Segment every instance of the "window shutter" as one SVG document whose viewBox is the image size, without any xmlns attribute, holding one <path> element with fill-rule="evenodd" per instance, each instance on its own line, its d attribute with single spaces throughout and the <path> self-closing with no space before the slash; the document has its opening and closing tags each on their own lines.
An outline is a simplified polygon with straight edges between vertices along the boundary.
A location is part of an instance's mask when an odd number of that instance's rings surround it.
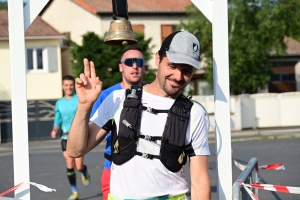
<svg viewBox="0 0 300 200">
<path fill-rule="evenodd" d="M 139 32 L 144 34 L 144 25 L 142 25 L 132 24 L 132 28 L 134 32 Z"/>
<path fill-rule="evenodd" d="M 43 66 L 48 66 L 48 71 L 51 72 L 56 72 L 58 71 L 58 67 L 57 52 L 57 47 L 55 47 L 49 46 L 45 48 L 45 52 L 46 56 L 45 54 L 44 59 L 45 65 Z"/>
<path fill-rule="evenodd" d="M 161 25 L 161 36 L 162 42 L 164 41 L 167 36 L 168 36 L 176 30 L 176 25 Z"/>
</svg>

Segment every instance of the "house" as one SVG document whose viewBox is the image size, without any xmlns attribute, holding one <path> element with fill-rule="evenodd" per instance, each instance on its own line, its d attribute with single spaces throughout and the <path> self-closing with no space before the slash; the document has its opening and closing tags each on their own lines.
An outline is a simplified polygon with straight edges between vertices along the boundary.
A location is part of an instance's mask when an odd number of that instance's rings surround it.
<svg viewBox="0 0 300 200">
<path fill-rule="evenodd" d="M 64 37 L 65 36 L 56 30 L 39 17 L 37 17 L 26 31 L 25 34 L 26 58 L 27 84 L 27 96 L 28 100 L 57 99 L 62 96 L 61 83 L 62 72 L 61 57 L 61 42 Z M 10 94 L 11 89 L 10 76 L 10 65 L 8 23 L 8 14 L 7 10 L 0 10 L 0 58 L 2 62 L 0 68 L 2 77 L 0 80 L 0 101 L 8 101 L 11 99 Z"/>
<path fill-rule="evenodd" d="M 61 32 L 69 36 L 71 40 L 81 45 L 82 36 L 89 31 L 95 32 L 97 35 L 104 36 L 107 31 L 108 32 L 112 18 L 113 13 L 111 0 L 51 0 L 40 14 L 43 19 Z M 184 21 L 188 19 L 185 10 L 187 6 L 191 4 L 191 0 L 182 0 L 178 1 L 170 0 L 166 0 L 162 1 L 158 0 L 127 0 L 128 4 L 128 10 L 129 20 L 132 25 L 133 31 L 144 33 L 146 39 L 152 38 L 150 45 L 155 47 L 152 49 L 153 54 L 158 51 L 163 40 L 170 34 L 176 30 L 176 27 L 182 19 Z M 192 89 L 195 94 L 208 95 L 214 94 L 203 75 L 204 71 L 201 69 L 196 71 L 188 88 Z M 64 53 L 63 58 L 63 65 L 67 68 L 71 70 L 70 55 Z M 150 69 L 156 69 L 154 58 L 146 62 Z"/>
<path fill-rule="evenodd" d="M 62 83 L 62 77 L 63 71 L 61 61 L 61 52 L 64 52 L 64 46 L 61 44 L 65 37 L 64 35 L 55 29 L 38 16 L 25 32 L 26 73 L 27 85 L 28 112 L 29 130 L 29 138 L 38 138 L 43 136 L 42 129 L 48 129 L 45 127 L 50 127 L 49 131 L 51 130 L 53 122 L 54 106 L 55 101 L 63 96 L 61 87 Z M 1 62 L 0 69 L 1 74 L 0 85 L 0 134 L 2 141 L 9 140 L 11 139 L 11 87 L 11 79 L 9 42 L 8 23 L 8 10 L 0 10 L 0 58 Z"/>
<path fill-rule="evenodd" d="M 284 43 L 285 43 L 287 47 L 286 51 L 287 55 L 283 56 L 270 56 L 270 59 L 273 64 L 272 70 L 273 74 L 272 73 L 271 79 L 268 85 L 268 92 L 273 93 L 278 93 L 289 92 L 300 91 L 300 43 L 297 41 L 291 38 L 287 37 L 284 38 Z"/>
<path fill-rule="evenodd" d="M 94 32 L 102 37 L 109 29 L 110 23 L 112 20 L 112 0 L 51 0 L 40 14 L 43 19 L 54 27 L 59 31 L 67 35 L 78 44 L 81 44 L 82 35 L 89 31 Z M 150 46 L 154 45 L 153 53 L 159 50 L 159 48 L 164 38 L 175 30 L 180 21 L 188 19 L 184 9 L 191 4 L 191 0 L 182 0 L 178 1 L 170 0 L 161 1 L 157 0 L 127 0 L 128 4 L 128 9 L 129 21 L 131 22 L 133 30 L 141 32 L 145 34 L 145 38 L 152 38 L 152 42 Z M 274 92 L 279 92 L 300 91 L 300 72 L 296 74 L 295 66 L 298 62 L 300 57 L 299 43 L 287 37 L 285 41 L 288 47 L 287 51 L 288 55 L 283 57 L 270 57 L 274 67 L 272 69 L 274 73 L 265 91 Z M 203 70 L 198 70 L 194 75 L 189 86 L 197 95 L 209 95 L 214 94 L 203 75 Z M 70 69 L 67 73 L 71 73 L 70 55 L 64 53 L 62 57 L 65 70 Z M 150 69 L 157 69 L 153 58 L 147 62 Z"/>
<path fill-rule="evenodd" d="M 110 23 L 112 20 L 112 0 L 51 0 L 40 14 L 43 20 L 44 20 L 59 31 L 71 37 L 69 38 L 78 44 L 81 44 L 82 35 L 89 31 L 94 32 L 100 36 L 104 36 L 109 29 Z M 153 53 L 158 51 L 164 38 L 174 31 L 180 20 L 186 20 L 187 18 L 184 8 L 192 2 L 189 0 L 182 0 L 178 1 L 170 0 L 127 0 L 128 4 L 128 15 L 134 31 L 145 33 L 145 39 L 152 38 L 152 43 L 149 45 L 155 47 L 152 49 Z M 154 58 L 148 61 L 149 68 L 156 69 Z M 69 66 L 71 69 L 70 63 L 63 63 L 64 66 Z"/>
</svg>

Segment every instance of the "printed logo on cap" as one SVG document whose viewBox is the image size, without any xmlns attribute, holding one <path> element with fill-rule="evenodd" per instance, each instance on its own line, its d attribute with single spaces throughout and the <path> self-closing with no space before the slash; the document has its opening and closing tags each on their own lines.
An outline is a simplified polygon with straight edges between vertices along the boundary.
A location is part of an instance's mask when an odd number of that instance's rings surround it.
<svg viewBox="0 0 300 200">
<path fill-rule="evenodd" d="M 197 52 L 198 50 L 198 45 L 194 43 L 193 44 L 193 48 L 194 52 Z"/>
</svg>

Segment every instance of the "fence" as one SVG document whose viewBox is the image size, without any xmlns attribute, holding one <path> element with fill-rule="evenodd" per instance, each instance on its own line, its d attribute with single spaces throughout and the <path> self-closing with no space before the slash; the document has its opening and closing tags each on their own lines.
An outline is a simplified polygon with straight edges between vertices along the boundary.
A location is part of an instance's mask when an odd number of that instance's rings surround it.
<svg viewBox="0 0 300 200">
<path fill-rule="evenodd" d="M 229 101 L 230 109 L 230 114 L 231 130 L 236 131 L 252 128 L 253 129 L 259 128 L 284 127 L 295 127 L 300 126 L 300 122 L 299 118 L 300 108 L 300 92 L 288 92 L 278 94 L 273 93 L 245 94 L 240 95 L 236 96 L 231 96 Z M 210 116 L 212 126 L 210 131 L 214 131 L 214 96 L 198 96 L 196 95 L 191 98 L 201 103 L 207 110 L 207 111 Z"/>
<path fill-rule="evenodd" d="M 242 183 L 252 184 L 259 183 L 258 168 L 258 162 L 256 157 L 253 157 L 249 162 L 246 167 L 240 175 L 233 185 L 232 190 L 233 200 L 251 200 L 251 198 L 244 188 L 241 184 Z M 252 191 L 258 198 L 258 189 L 253 189 L 252 187 Z"/>
<path fill-rule="evenodd" d="M 53 127 L 54 114 L 55 106 L 55 100 L 37 100 L 35 101 L 31 100 L 27 102 L 28 106 L 28 128 L 29 140 L 46 139 L 50 139 L 50 133 Z M 7 142 L 12 141 L 12 126 L 11 105 L 10 101 L 3 102 L 5 101 L 0 101 L 0 142 Z M 18 122 L 13 122 L 16 123 Z"/>
</svg>

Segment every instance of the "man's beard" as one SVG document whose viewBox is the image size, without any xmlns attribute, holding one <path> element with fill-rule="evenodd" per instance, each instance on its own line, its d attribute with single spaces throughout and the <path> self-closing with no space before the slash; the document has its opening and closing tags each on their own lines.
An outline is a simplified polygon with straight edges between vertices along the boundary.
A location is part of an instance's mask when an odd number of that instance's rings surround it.
<svg viewBox="0 0 300 200">
<path fill-rule="evenodd" d="M 169 78 L 165 79 L 165 81 L 163 85 L 163 89 L 165 93 L 169 96 L 173 97 L 174 96 L 178 96 L 185 86 L 186 82 L 185 84 L 185 81 L 177 81 L 174 79 Z M 167 86 L 166 80 L 167 82 L 167 80 L 171 82 L 173 82 L 171 81 L 175 82 L 180 85 L 180 87 L 175 89 L 174 88 L 173 90 L 171 85 L 169 89 Z"/>
</svg>

